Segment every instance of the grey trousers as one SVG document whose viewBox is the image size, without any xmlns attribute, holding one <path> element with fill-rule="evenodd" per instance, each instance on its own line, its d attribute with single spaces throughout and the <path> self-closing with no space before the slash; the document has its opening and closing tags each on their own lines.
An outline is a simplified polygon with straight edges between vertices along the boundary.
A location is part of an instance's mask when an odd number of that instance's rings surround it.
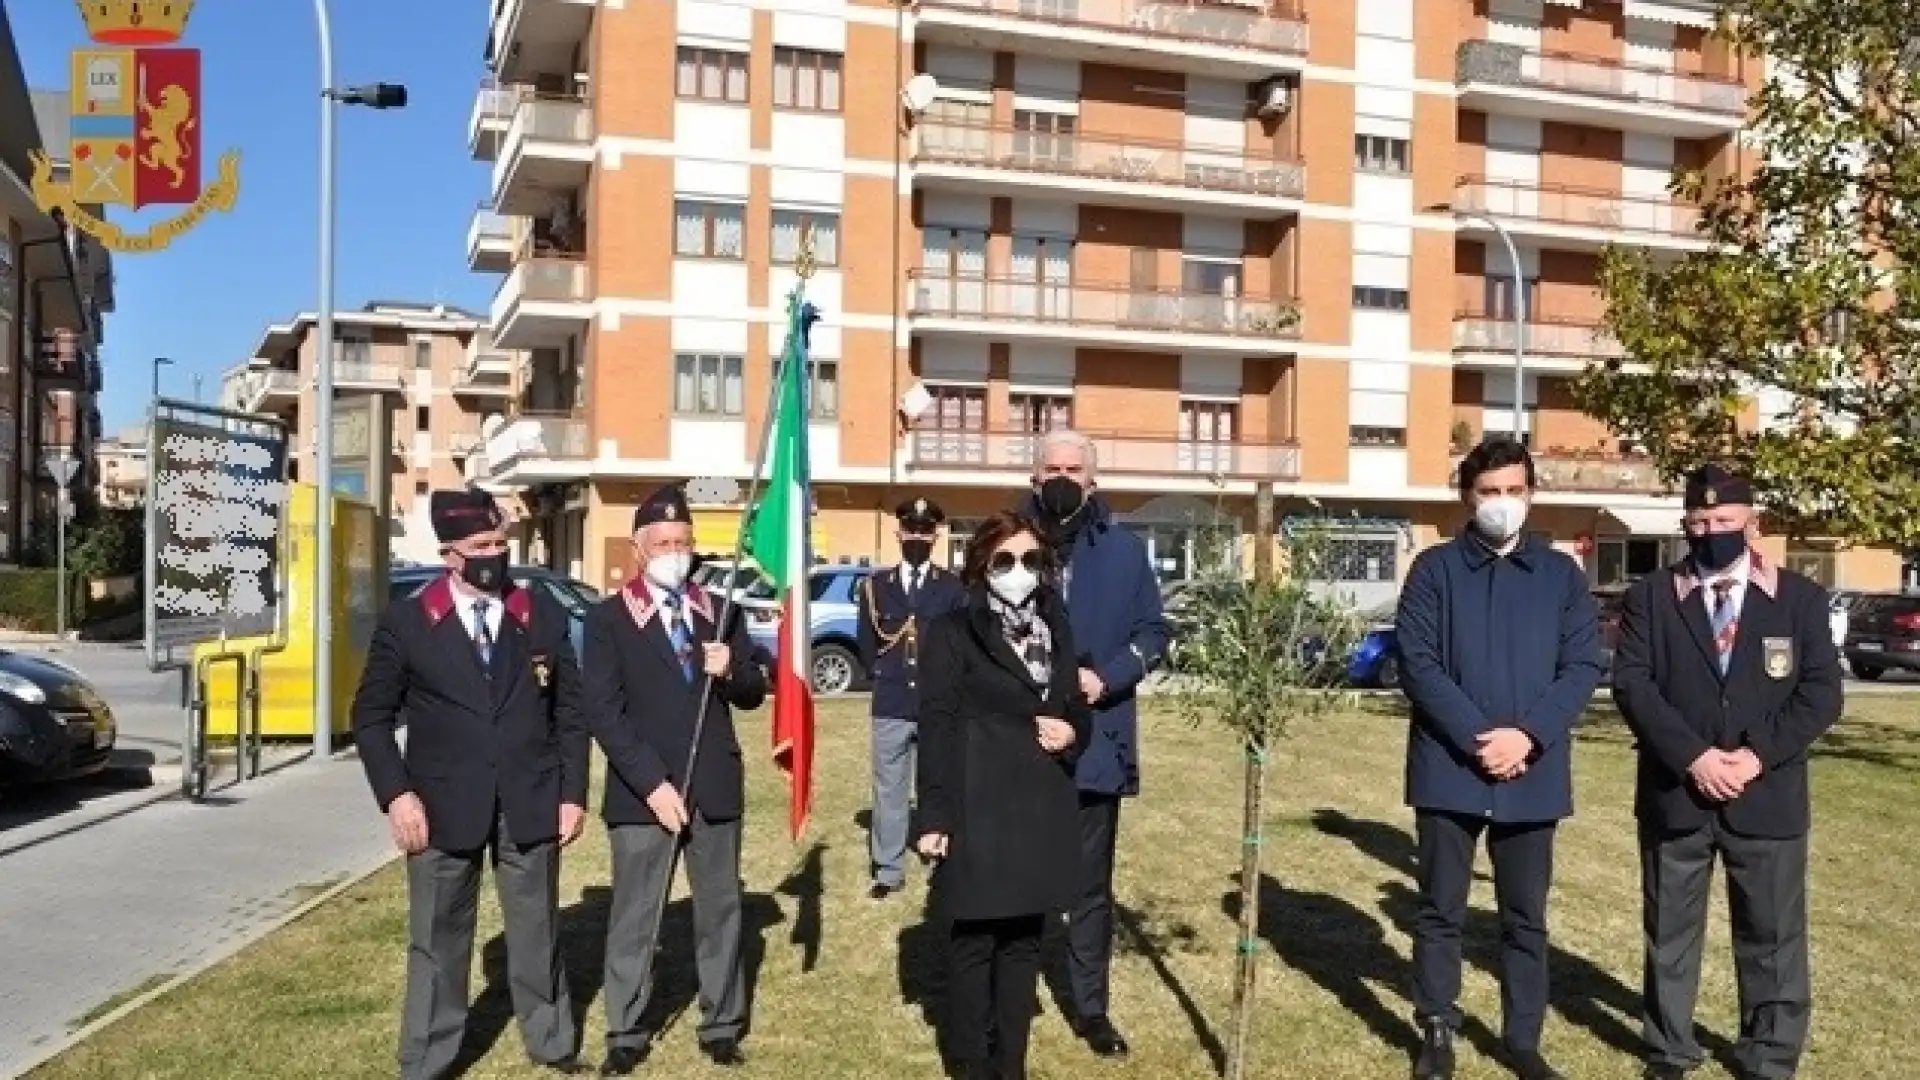
<svg viewBox="0 0 1920 1080">
<path fill-rule="evenodd" d="M 456 853 L 430 849 L 408 858 L 409 946 L 398 1058 L 402 1080 L 436 1080 L 449 1075 L 460 1055 L 469 1007 L 470 971 L 485 850 Z M 554 840 L 522 847 L 509 841 L 502 821 L 490 846 L 505 932 L 510 997 L 527 1053 L 538 1062 L 557 1062 L 576 1055 L 578 1034 L 558 943 L 558 905 L 559 849 Z"/>
<path fill-rule="evenodd" d="M 607 940 L 604 982 L 609 1047 L 645 1046 L 653 1032 L 645 1026 L 645 1013 L 651 997 L 657 942 L 653 937 L 676 839 L 656 824 L 615 826 L 610 830 L 613 888 Z M 684 854 L 693 903 L 696 964 L 701 1018 L 695 1032 L 701 1042 L 739 1038 L 744 1030 L 746 1006 L 740 870 L 740 821 L 710 822 L 696 810 Z"/>
<path fill-rule="evenodd" d="M 1808 926 L 1808 838 L 1764 839 L 1733 834 L 1718 823 L 1677 836 L 1641 830 L 1645 945 L 1644 1034 L 1651 1062 L 1691 1067 L 1706 1057 L 1696 1038 L 1693 1017 L 1698 990 L 1715 855 L 1725 862 L 1740 1020 L 1734 1058 L 1751 1076 L 1779 1080 L 1793 1076 L 1808 1038 L 1812 1005 Z"/>
<path fill-rule="evenodd" d="M 870 854 L 873 882 L 892 888 L 904 885 L 917 738 L 917 723 L 911 719 L 874 717 L 872 721 L 872 805 L 870 827 Z"/>
</svg>

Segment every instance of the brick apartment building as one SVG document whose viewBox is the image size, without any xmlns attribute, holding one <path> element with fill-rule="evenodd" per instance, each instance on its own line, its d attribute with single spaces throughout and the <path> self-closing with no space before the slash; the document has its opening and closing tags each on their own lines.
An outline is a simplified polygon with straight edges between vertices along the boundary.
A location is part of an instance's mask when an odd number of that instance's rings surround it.
<svg viewBox="0 0 1920 1080">
<path fill-rule="evenodd" d="M 335 391 L 340 399 L 375 396 L 387 405 L 391 435 L 393 555 L 425 561 L 438 557 L 427 516 L 426 493 L 477 478 L 483 417 L 501 412 L 508 398 L 515 359 L 492 348 L 485 317 L 443 305 L 375 301 L 358 310 L 335 314 Z M 267 326 L 249 361 L 226 373 L 221 401 L 228 408 L 277 415 L 290 425 L 293 449 L 291 469 L 296 480 L 314 480 L 317 314 L 305 311 L 286 323 Z M 368 490 L 363 466 L 336 462 L 336 482 L 362 495 Z M 335 443 L 337 458 L 354 452 Z"/>
<path fill-rule="evenodd" d="M 30 554 L 36 533 L 47 534 L 57 519 L 58 491 L 49 463 L 63 456 L 79 463 L 69 487 L 75 507 L 91 498 L 99 477 L 93 448 L 102 431 L 98 400 L 103 374 L 98 351 L 105 334 L 103 316 L 115 308 L 110 254 L 95 241 L 40 211 L 31 195 L 32 152 L 46 152 L 59 180 L 69 175 L 70 130 L 66 91 L 32 91 L 28 89 L 4 9 L 0 9 L 0 564 L 15 564 Z M 51 535 L 46 535 L 44 553 L 51 553 Z"/>
<path fill-rule="evenodd" d="M 962 529 L 1025 483 L 1036 432 L 1068 424 L 1099 441 L 1102 488 L 1171 579 L 1193 566 L 1198 524 L 1220 512 L 1246 523 L 1255 483 L 1274 481 L 1284 516 L 1323 512 L 1343 523 L 1350 589 L 1390 599 L 1413 553 L 1460 524 L 1449 475 L 1459 452 L 1484 433 L 1519 426 L 1541 459 L 1543 487 L 1531 525 L 1582 558 L 1597 584 L 1647 571 L 1677 550 L 1678 502 L 1641 458 L 1575 407 L 1569 387 L 1586 364 L 1620 354 L 1599 324 L 1598 254 L 1611 241 L 1677 254 L 1698 247 L 1696 211 L 1665 192 L 1674 166 L 1733 171 L 1754 160 L 1736 137 L 1763 69 L 1709 38 L 1713 5 L 1702 0 L 1331 0 L 1171 3 L 1148 0 L 824 0 L 806 5 L 688 0 L 656 4 L 494 0 L 469 143 L 492 177 L 468 239 L 473 269 L 503 275 L 489 313 L 494 342 L 527 355 L 487 445 L 481 477 L 524 508 L 523 553 L 605 586 L 618 579 L 631 507 L 665 478 L 750 475 L 802 237 L 822 263 L 808 294 L 824 311 L 811 404 L 820 555 L 892 558 L 889 508 L 908 491 L 938 496 Z M 1835 585 L 1893 584 L 1897 555 L 1810 547 L 1781 553 Z M 1513 385 L 1513 269 L 1495 222 L 1516 243 L 1528 315 L 1525 377 Z M 706 548 L 730 548 L 738 505 L 698 510 Z"/>
</svg>

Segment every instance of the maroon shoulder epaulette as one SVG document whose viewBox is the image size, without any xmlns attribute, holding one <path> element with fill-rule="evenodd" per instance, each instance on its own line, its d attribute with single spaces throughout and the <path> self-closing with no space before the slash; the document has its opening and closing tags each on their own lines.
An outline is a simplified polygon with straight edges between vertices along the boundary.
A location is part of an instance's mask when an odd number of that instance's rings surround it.
<svg viewBox="0 0 1920 1080">
<path fill-rule="evenodd" d="M 455 603 L 450 582 L 446 576 L 442 575 L 431 582 L 419 593 L 419 600 L 430 626 L 435 626 L 454 611 Z"/>
<path fill-rule="evenodd" d="M 530 628 L 532 609 L 532 595 L 529 589 L 510 584 L 503 600 L 503 607 L 506 614 L 517 622 L 523 630 Z"/>
</svg>

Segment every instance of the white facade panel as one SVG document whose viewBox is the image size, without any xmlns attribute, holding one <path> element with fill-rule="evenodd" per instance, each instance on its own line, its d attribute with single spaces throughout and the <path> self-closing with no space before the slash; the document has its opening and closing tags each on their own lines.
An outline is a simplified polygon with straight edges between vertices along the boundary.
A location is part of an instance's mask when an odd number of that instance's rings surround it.
<svg viewBox="0 0 1920 1080">
<path fill-rule="evenodd" d="M 922 195 L 922 222 L 928 226 L 943 226 L 951 228 L 989 228 L 991 221 L 991 197 L 929 191 Z"/>
<path fill-rule="evenodd" d="M 1407 453 L 1403 450 L 1366 447 L 1349 449 L 1348 483 L 1360 490 L 1393 491 L 1404 489 L 1408 483 Z"/>
<path fill-rule="evenodd" d="M 782 168 L 777 166 L 770 169 L 770 195 L 773 202 L 782 206 L 837 207 L 844 205 L 844 175 L 838 168 L 826 169 Z"/>
<path fill-rule="evenodd" d="M 829 324 L 824 318 L 810 329 L 809 352 L 811 356 L 826 359 L 839 359 L 843 357 L 843 336 L 841 327 Z M 777 357 L 784 351 L 787 323 L 782 319 L 766 323 L 769 356 Z M 783 304 L 785 293 L 779 293 L 780 300 Z M 786 279 L 790 288 L 791 276 Z M 821 277 L 825 276 L 827 271 L 821 271 Z M 832 312 L 824 313 L 830 317 Z"/>
<path fill-rule="evenodd" d="M 1404 392 L 1391 391 L 1351 390 L 1349 394 L 1349 421 L 1351 426 L 1391 427 L 1406 427 L 1408 395 Z"/>
<path fill-rule="evenodd" d="M 1410 289 L 1410 260 L 1403 256 L 1368 254 L 1356 254 L 1353 259 L 1353 285 L 1392 289 Z"/>
<path fill-rule="evenodd" d="M 775 45 L 803 48 L 843 54 L 846 50 L 846 22 L 842 18 L 825 15 L 775 10 L 773 14 L 773 40 Z"/>
<path fill-rule="evenodd" d="M 1353 227 L 1353 251 L 1360 253 L 1394 255 L 1407 257 L 1411 255 L 1412 230 L 1404 226 L 1382 225 L 1356 222 Z"/>
<path fill-rule="evenodd" d="M 675 22 L 679 37 L 683 41 L 698 40 L 702 43 L 732 43 L 747 47 L 752 41 L 753 8 L 745 5 L 697 0 L 677 0 Z"/>
<path fill-rule="evenodd" d="M 939 44 L 928 44 L 926 55 L 926 71 L 943 85 L 952 82 L 962 86 L 991 88 L 994 66 L 993 53 Z"/>
<path fill-rule="evenodd" d="M 1411 83 L 1415 67 L 1415 50 L 1413 41 L 1364 36 L 1356 38 L 1354 70 L 1386 76 L 1390 72 L 1398 76 L 1393 81 L 1399 84 Z"/>
<path fill-rule="evenodd" d="M 693 314 L 714 315 L 737 317 L 748 305 L 748 270 L 744 261 L 690 260 L 674 260 L 672 271 L 672 295 L 675 309 Z"/>
<path fill-rule="evenodd" d="M 921 340 L 920 361 L 920 373 L 922 378 L 929 381 L 974 384 L 985 384 L 990 372 L 989 343 L 983 342 L 926 338 Z"/>
<path fill-rule="evenodd" d="M 1353 176 L 1354 209 L 1364 213 L 1410 215 L 1414 210 L 1413 182 L 1410 176 L 1357 172 Z"/>
<path fill-rule="evenodd" d="M 1358 86 L 1355 90 L 1355 115 L 1412 121 L 1414 115 L 1415 96 L 1413 90 L 1365 86 Z"/>
<path fill-rule="evenodd" d="M 1181 364 L 1180 387 L 1182 394 L 1198 397 L 1230 397 L 1238 401 L 1244 387 L 1244 366 L 1241 358 L 1234 356 L 1183 354 Z"/>
<path fill-rule="evenodd" d="M 844 274 L 840 271 L 821 269 L 807 285 L 807 301 L 816 305 L 822 314 L 822 321 L 816 324 L 813 333 L 817 339 L 822 326 L 845 310 L 842 302 Z M 775 265 L 768 269 L 769 305 L 780 316 L 775 323 L 784 332 L 785 324 L 786 298 L 799 282 L 791 265 Z"/>
<path fill-rule="evenodd" d="M 1412 119 L 1391 118 L 1358 113 L 1355 118 L 1355 133 L 1361 135 L 1370 135 L 1388 138 L 1410 140 L 1412 136 Z"/>
<path fill-rule="evenodd" d="M 1349 363 L 1349 387 L 1351 391 L 1379 391 L 1405 393 L 1410 390 L 1410 366 L 1404 363 L 1356 360 Z"/>
<path fill-rule="evenodd" d="M 1077 204 L 1023 199 L 1012 202 L 1012 231 L 1019 234 L 1045 236 L 1074 237 L 1078 235 L 1079 213 Z"/>
<path fill-rule="evenodd" d="M 1403 357 L 1411 353 L 1411 322 L 1409 313 L 1360 309 L 1352 312 L 1350 316 L 1351 349 L 1356 353 L 1370 356 Z"/>
<path fill-rule="evenodd" d="M 674 417 L 670 421 L 670 450 L 676 471 L 695 476 L 708 475 L 746 475 L 752 471 L 752 462 L 747 460 L 749 442 L 746 423 L 742 420 L 709 420 Z"/>
<path fill-rule="evenodd" d="M 838 424 L 831 421 L 813 421 L 809 430 L 809 465 L 811 469 L 836 468 L 840 465 L 840 434 Z"/>
<path fill-rule="evenodd" d="M 1183 143 L 1187 146 L 1209 150 L 1228 151 L 1237 156 L 1245 148 L 1246 142 L 1244 119 L 1239 117 L 1220 117 L 1188 112 L 1184 119 Z"/>
<path fill-rule="evenodd" d="M 1356 6 L 1356 29 L 1359 34 L 1410 40 L 1413 36 L 1413 0 L 1366 0 Z"/>
<path fill-rule="evenodd" d="M 1009 387 L 1017 392 L 1035 390 L 1059 391 L 1072 389 L 1075 379 L 1077 362 L 1075 349 L 1067 346 L 1051 346 L 1016 343 L 1010 346 L 1009 359 Z"/>
<path fill-rule="evenodd" d="M 744 158 L 751 152 L 751 111 L 743 106 L 723 105 L 681 100 L 674 104 L 674 126 L 677 155 L 697 157 Z"/>
<path fill-rule="evenodd" d="M 838 115 L 776 110 L 772 117 L 771 144 L 773 157 L 785 164 L 804 167 L 840 168 L 845 162 L 844 120 Z"/>
<path fill-rule="evenodd" d="M 671 350 L 676 353 L 711 353 L 746 356 L 751 324 L 734 318 L 704 318 L 675 316 L 671 321 L 670 332 Z"/>
<path fill-rule="evenodd" d="M 1241 221 L 1188 214 L 1183 219 L 1183 250 L 1198 254 L 1242 256 L 1246 248 L 1245 227 Z"/>
</svg>

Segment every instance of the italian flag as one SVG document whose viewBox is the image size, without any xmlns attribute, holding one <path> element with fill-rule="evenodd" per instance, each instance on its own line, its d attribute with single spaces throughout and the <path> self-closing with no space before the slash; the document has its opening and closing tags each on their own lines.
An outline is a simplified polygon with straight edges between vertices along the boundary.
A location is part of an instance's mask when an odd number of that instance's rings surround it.
<svg viewBox="0 0 1920 1080">
<path fill-rule="evenodd" d="M 790 324 L 775 391 L 770 433 L 771 472 L 763 496 L 754 511 L 745 543 L 746 550 L 770 580 L 781 605 L 781 621 L 773 688 L 772 748 L 775 764 L 788 774 L 790 789 L 789 828 L 796 841 L 804 830 L 810 810 L 815 720 L 810 681 L 809 569 L 811 565 L 807 387 L 808 379 L 807 335 L 818 312 L 803 301 L 798 288 L 789 300 Z"/>
</svg>

